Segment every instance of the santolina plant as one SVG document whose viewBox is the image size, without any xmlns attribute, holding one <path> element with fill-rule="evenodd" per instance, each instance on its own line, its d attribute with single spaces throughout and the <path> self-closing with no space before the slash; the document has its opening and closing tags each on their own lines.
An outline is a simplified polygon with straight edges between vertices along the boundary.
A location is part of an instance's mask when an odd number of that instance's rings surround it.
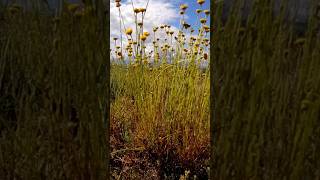
<svg viewBox="0 0 320 180">
<path fill-rule="evenodd" d="M 115 4 L 119 12 L 119 37 L 112 37 L 114 47 L 111 51 L 113 58 L 111 72 L 111 88 L 113 99 L 111 105 L 111 167 L 114 178 L 134 179 L 154 177 L 161 179 L 168 178 L 184 178 L 196 176 L 202 178 L 208 178 L 209 154 L 209 74 L 208 68 L 200 68 L 202 63 L 208 63 L 209 55 L 209 37 L 210 29 L 207 21 L 210 11 L 202 8 L 204 1 L 198 1 L 199 7 L 203 12 L 197 14 L 198 18 L 199 29 L 193 29 L 185 19 L 185 13 L 189 10 L 186 4 L 180 5 L 180 29 L 176 30 L 169 24 L 160 24 L 156 26 L 149 32 L 145 29 L 145 17 L 148 12 L 149 1 L 146 1 L 146 7 L 136 7 L 132 0 L 132 12 L 134 16 L 135 27 L 129 27 L 125 25 L 121 12 L 121 1 L 117 0 Z"/>
</svg>

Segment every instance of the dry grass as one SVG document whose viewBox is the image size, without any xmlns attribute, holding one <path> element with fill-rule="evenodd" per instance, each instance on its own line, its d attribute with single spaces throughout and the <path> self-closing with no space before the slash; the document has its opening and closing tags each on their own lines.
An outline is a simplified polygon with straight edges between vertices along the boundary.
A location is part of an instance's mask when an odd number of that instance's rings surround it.
<svg viewBox="0 0 320 180">
<path fill-rule="evenodd" d="M 147 33 L 143 28 L 143 19 L 149 8 L 137 8 L 135 15 L 136 19 L 136 27 L 121 29 L 121 32 L 128 32 L 122 36 L 129 39 L 128 44 L 124 44 L 125 49 L 121 48 L 121 38 L 115 37 L 115 48 L 111 52 L 116 58 L 111 69 L 111 88 L 113 95 L 113 100 L 111 104 L 111 136 L 112 162 L 111 166 L 114 178 L 127 179 L 143 179 L 153 177 L 157 179 L 178 179 L 189 170 L 191 177 L 195 175 L 199 178 L 207 178 L 208 174 L 207 168 L 209 163 L 209 69 L 200 69 L 198 65 L 208 60 L 209 43 L 208 36 L 209 28 L 204 21 L 208 15 L 203 13 L 199 14 L 203 23 L 199 29 L 192 29 L 184 19 L 184 14 L 188 9 L 183 4 L 180 8 L 182 12 L 181 18 L 182 22 L 180 31 L 175 33 L 170 25 L 160 25 L 153 28 L 153 32 Z M 152 42 L 152 49 L 149 53 L 145 46 L 148 40 Z M 128 64 L 122 64 L 126 58 L 130 60 Z M 185 67 L 185 63 L 190 64 Z M 121 14 L 121 5 L 119 10 Z"/>
<path fill-rule="evenodd" d="M 106 40 L 106 31 L 99 28 L 104 24 L 97 14 L 101 10 L 87 7 L 82 13 L 74 14 L 66 9 L 63 15 L 55 18 L 33 12 L 22 12 L 21 7 L 14 5 L 1 10 L 0 43 L 0 159 L 0 179 L 107 179 L 107 137 L 105 136 L 108 104 L 108 59 Z"/>
</svg>

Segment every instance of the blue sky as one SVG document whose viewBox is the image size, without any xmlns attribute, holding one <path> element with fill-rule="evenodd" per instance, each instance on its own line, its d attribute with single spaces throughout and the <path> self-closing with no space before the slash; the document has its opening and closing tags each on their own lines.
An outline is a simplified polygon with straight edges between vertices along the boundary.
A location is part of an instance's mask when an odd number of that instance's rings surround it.
<svg viewBox="0 0 320 180">
<path fill-rule="evenodd" d="M 208 0 L 203 4 L 201 8 L 199 4 L 197 4 L 197 0 L 150 0 L 145 17 L 144 24 L 144 30 L 152 33 L 152 28 L 156 26 L 163 24 L 168 24 L 172 26 L 171 30 L 177 32 L 180 27 L 180 19 L 181 17 L 179 13 L 181 4 L 187 4 L 188 8 L 186 11 L 186 19 L 187 23 L 191 24 L 193 29 L 197 30 L 198 28 L 196 26 L 198 21 L 195 10 L 197 9 L 210 9 L 210 0 Z M 110 0 L 110 36 L 111 40 L 114 37 L 120 38 L 121 36 L 119 32 L 119 12 L 114 0 Z M 134 17 L 131 0 L 121 0 L 121 12 L 125 27 L 135 29 Z M 147 0 L 132 0 L 135 8 L 146 7 Z M 148 48 L 148 43 L 152 43 L 151 39 L 145 44 Z M 209 25 L 210 19 L 207 20 L 207 25 Z M 126 44 L 126 39 L 123 39 L 123 43 Z M 203 13 L 200 14 L 204 17 Z M 113 46 L 112 42 L 110 46 Z"/>
<path fill-rule="evenodd" d="M 179 9 L 181 3 L 182 4 L 186 4 L 188 5 L 188 9 L 186 10 L 186 14 L 188 17 L 187 22 L 191 24 L 192 25 L 197 26 L 196 10 L 197 9 L 201 9 L 205 10 L 206 9 L 210 10 L 210 0 L 206 0 L 202 6 L 201 8 L 199 4 L 197 4 L 197 0 L 175 0 L 177 1 L 172 1 L 175 7 Z M 179 25 L 179 20 L 176 20 L 173 24 L 178 27 Z M 210 17 L 207 24 L 209 24 L 210 20 L 209 21 Z M 202 17 L 204 16 L 202 13 Z"/>
</svg>

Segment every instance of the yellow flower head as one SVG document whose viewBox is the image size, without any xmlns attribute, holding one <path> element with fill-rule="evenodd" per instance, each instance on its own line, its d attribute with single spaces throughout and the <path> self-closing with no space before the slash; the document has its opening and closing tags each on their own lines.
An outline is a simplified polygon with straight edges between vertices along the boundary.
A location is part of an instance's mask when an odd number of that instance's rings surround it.
<svg viewBox="0 0 320 180">
<path fill-rule="evenodd" d="M 202 10 L 200 9 L 196 9 L 196 13 L 198 13 L 198 14 L 202 12 Z"/>
<path fill-rule="evenodd" d="M 144 32 L 143 35 L 145 35 L 147 37 L 151 34 L 148 32 Z"/>
<path fill-rule="evenodd" d="M 202 24 L 205 24 L 207 20 L 205 18 L 201 18 L 200 21 Z"/>
<path fill-rule="evenodd" d="M 209 26 L 205 25 L 203 25 L 203 30 L 204 28 L 205 32 L 210 32 L 210 30 Z"/>
<path fill-rule="evenodd" d="M 131 28 L 127 28 L 129 29 L 126 29 L 125 33 L 128 35 L 131 35 L 133 31 Z"/>
<path fill-rule="evenodd" d="M 197 0 L 197 3 L 201 5 L 206 2 L 204 1 L 206 0 Z"/>
<path fill-rule="evenodd" d="M 147 9 L 143 8 L 138 9 L 141 11 L 139 12 L 143 12 L 142 13 L 147 11 L 145 10 Z"/>
<path fill-rule="evenodd" d="M 153 32 L 156 32 L 158 29 L 158 27 L 154 27 L 153 30 Z"/>
<path fill-rule="evenodd" d="M 143 42 L 144 41 L 147 39 L 147 36 L 143 35 L 141 35 L 140 38 Z"/>
<path fill-rule="evenodd" d="M 140 9 L 138 8 L 134 8 L 134 12 L 136 13 L 140 13 Z"/>
<path fill-rule="evenodd" d="M 210 13 L 210 12 L 211 11 L 207 10 L 202 11 L 207 15 L 211 14 Z"/>
<path fill-rule="evenodd" d="M 180 4 L 180 9 L 184 11 L 188 8 L 188 5 L 186 4 L 182 4 L 181 6 Z"/>
</svg>

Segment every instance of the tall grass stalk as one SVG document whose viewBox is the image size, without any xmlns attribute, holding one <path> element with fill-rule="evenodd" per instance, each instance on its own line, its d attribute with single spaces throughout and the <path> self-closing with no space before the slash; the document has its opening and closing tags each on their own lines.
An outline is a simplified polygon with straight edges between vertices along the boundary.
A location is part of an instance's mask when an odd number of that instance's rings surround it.
<svg viewBox="0 0 320 180">
<path fill-rule="evenodd" d="M 3 16 L 0 28 L 0 160 L 0 179 L 107 179 L 108 175 L 108 149 L 106 132 L 108 128 L 109 105 L 108 101 L 109 87 L 108 81 L 109 77 L 109 69 L 108 53 L 109 45 L 107 36 L 109 32 L 106 25 L 105 9 L 101 1 L 96 1 L 92 4 L 88 3 L 83 10 L 70 11 L 72 4 L 64 7 L 61 15 L 54 18 L 50 16 L 40 15 L 31 11 L 23 12 L 20 6 L 11 6 L 2 10 Z"/>
<path fill-rule="evenodd" d="M 211 59 L 211 115 L 213 119 L 211 124 L 212 150 L 211 154 L 214 163 L 211 169 L 213 179 L 320 179 L 319 171 L 320 143 L 319 139 L 320 131 L 320 40 L 319 34 L 319 17 L 314 12 L 320 8 L 314 0 L 308 29 L 305 35 L 301 36 L 296 35 L 290 25 L 284 21 L 284 16 L 273 16 L 272 11 L 273 1 L 261 0 L 254 2 L 253 8 L 246 23 L 241 23 L 240 5 L 236 4 L 224 25 L 221 20 L 221 6 L 211 7 L 216 13 L 211 24 L 215 28 L 215 32 L 211 35 L 212 42 L 211 47 L 212 54 Z"/>
</svg>

